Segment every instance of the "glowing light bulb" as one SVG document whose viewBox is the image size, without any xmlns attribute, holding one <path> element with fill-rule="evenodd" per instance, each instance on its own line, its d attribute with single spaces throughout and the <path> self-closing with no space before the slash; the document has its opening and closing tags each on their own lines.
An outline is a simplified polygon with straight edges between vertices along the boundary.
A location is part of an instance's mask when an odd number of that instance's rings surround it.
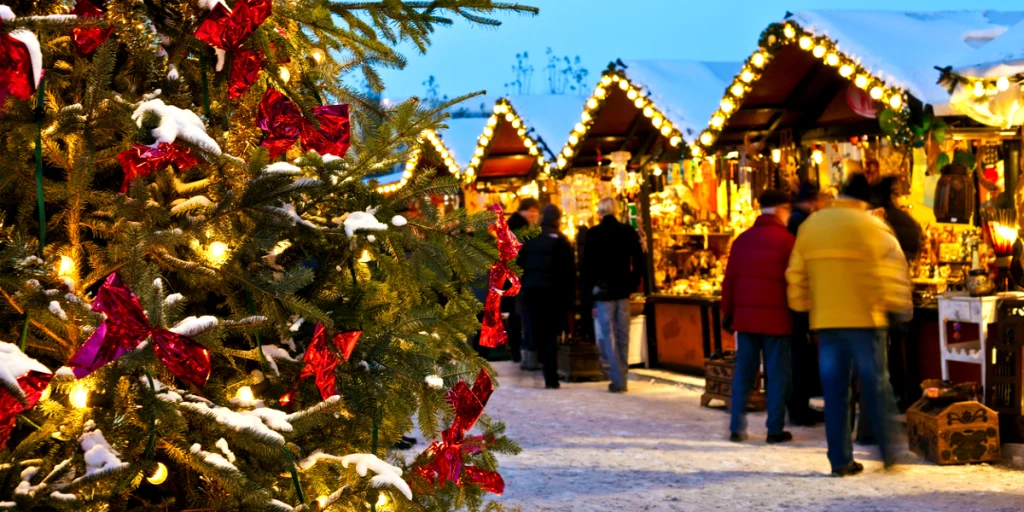
<svg viewBox="0 0 1024 512">
<path fill-rule="evenodd" d="M 830 66 L 837 66 L 839 62 L 839 56 L 834 53 L 830 53 L 826 58 L 826 63 Z"/>
<path fill-rule="evenodd" d="M 744 90 L 743 86 L 740 84 L 735 84 L 731 87 L 730 91 L 734 96 L 738 97 L 738 98 L 743 96 Z"/>
<path fill-rule="evenodd" d="M 980 80 L 974 83 L 974 88 L 973 92 L 976 97 L 981 97 L 985 95 L 985 89 L 984 85 Z"/>
<path fill-rule="evenodd" d="M 846 78 L 852 75 L 854 69 L 850 64 L 845 64 L 841 66 L 839 72 L 842 77 Z"/>
<path fill-rule="evenodd" d="M 722 100 L 720 107 L 723 112 L 727 113 L 731 113 L 734 109 L 735 105 L 731 99 L 727 98 Z"/>
<path fill-rule="evenodd" d="M 653 116 L 654 112 L 653 108 L 649 106 L 648 106 L 643 109 L 643 112 L 644 116 L 649 118 Z"/>
<path fill-rule="evenodd" d="M 701 148 L 698 146 L 692 146 L 691 149 L 691 156 L 696 158 L 700 156 L 701 154 Z"/>
<path fill-rule="evenodd" d="M 374 260 L 370 252 L 366 249 L 364 249 L 361 254 L 359 259 L 357 260 L 361 263 L 367 263 Z"/>
<path fill-rule="evenodd" d="M 871 88 L 870 93 L 871 98 L 875 100 L 879 100 L 883 95 L 883 91 L 880 87 L 876 86 Z"/>
<path fill-rule="evenodd" d="M 601 99 L 605 98 L 607 93 L 605 89 L 602 87 L 597 87 L 594 92 L 594 96 Z"/>
<path fill-rule="evenodd" d="M 660 133 L 664 136 L 668 136 L 672 131 L 672 127 L 668 124 L 664 124 L 661 128 L 661 129 Z"/>
<path fill-rule="evenodd" d="M 157 466 L 154 472 L 151 476 L 147 477 L 148 482 L 154 485 L 159 485 L 165 482 L 167 478 L 168 474 L 168 470 L 166 466 L 161 462 L 157 462 Z"/>
<path fill-rule="evenodd" d="M 484 152 L 483 148 L 479 147 L 477 147 L 474 152 L 477 157 L 482 157 L 484 153 Z"/>
<path fill-rule="evenodd" d="M 238 389 L 236 393 L 236 397 L 240 402 L 245 403 L 249 403 L 253 402 L 255 398 L 251 387 L 247 386 L 243 386 Z"/>
<path fill-rule="evenodd" d="M 69 402 L 71 406 L 77 409 L 84 409 L 88 407 L 89 390 L 86 386 L 77 382 L 68 395 Z"/>
<path fill-rule="evenodd" d="M 854 82 L 857 87 L 861 89 L 865 89 L 868 85 L 869 81 L 866 75 L 861 74 L 856 77 Z"/>
<path fill-rule="evenodd" d="M 655 115 L 652 119 L 652 125 L 656 128 L 660 128 L 664 121 L 663 117 L 660 115 Z"/>
<path fill-rule="evenodd" d="M 524 137 L 526 134 L 526 130 L 523 128 L 521 128 L 517 130 L 517 135 L 521 137 Z"/>
<path fill-rule="evenodd" d="M 772 161 L 777 164 L 781 162 L 781 156 L 782 154 L 781 149 L 772 149 L 771 154 Z"/>
<path fill-rule="evenodd" d="M 285 83 L 289 82 L 290 78 L 290 71 L 285 67 L 280 67 L 278 71 L 279 78 Z"/>
<path fill-rule="evenodd" d="M 488 120 L 488 123 L 487 121 L 488 126 L 493 127 L 497 124 L 497 119 L 495 116 L 491 116 Z"/>
<path fill-rule="evenodd" d="M 318 48 L 315 48 L 310 51 L 310 56 L 317 64 L 321 63 L 325 56 L 324 51 Z"/>
<path fill-rule="evenodd" d="M 710 132 L 704 131 L 700 136 L 700 143 L 706 146 L 711 144 L 713 140 L 713 137 Z"/>
<path fill-rule="evenodd" d="M 898 93 L 889 98 L 889 105 L 894 109 L 898 109 L 902 106 L 903 102 L 902 98 Z"/>
<path fill-rule="evenodd" d="M 799 39 L 799 45 L 801 49 L 806 50 L 810 49 L 813 43 L 810 37 L 804 36 Z"/>
<path fill-rule="evenodd" d="M 1009 88 L 1010 84 L 1008 77 L 1001 77 L 996 81 L 996 86 L 999 91 L 1005 91 Z"/>
<path fill-rule="evenodd" d="M 752 71 L 745 69 L 741 72 L 741 80 L 745 83 L 749 83 L 754 80 L 754 75 Z"/>
<path fill-rule="evenodd" d="M 506 113 L 504 118 L 506 122 L 510 122 L 511 124 L 515 118 L 515 116 L 511 113 Z"/>
<path fill-rule="evenodd" d="M 376 503 L 376 507 L 381 508 L 381 507 L 385 507 L 389 504 L 389 500 L 386 494 L 382 492 L 382 493 L 379 494 L 378 499 Z"/>
<path fill-rule="evenodd" d="M 483 134 L 488 137 L 492 136 L 493 134 L 493 129 L 490 127 L 485 127 L 483 131 Z"/>
<path fill-rule="evenodd" d="M 566 147 L 565 147 L 562 152 L 563 155 L 567 158 L 572 156 L 573 152 L 572 148 Z"/>
<path fill-rule="evenodd" d="M 605 75 L 601 77 L 601 84 L 605 85 L 605 86 L 609 85 L 612 81 L 611 77 L 607 76 L 609 75 Z"/>
<path fill-rule="evenodd" d="M 501 113 L 508 113 L 510 112 L 510 108 L 508 104 L 504 103 L 503 102 L 500 106 L 501 110 Z"/>
<path fill-rule="evenodd" d="M 572 146 L 573 145 L 577 144 L 579 140 L 578 136 L 575 134 L 571 134 L 569 137 L 569 142 Z"/>
<path fill-rule="evenodd" d="M 531 145 L 529 148 L 529 153 L 534 156 L 537 156 L 539 153 L 539 151 L 536 146 Z"/>
<path fill-rule="evenodd" d="M 413 174 L 412 172 L 407 170 L 408 171 L 404 171 L 403 174 L 402 178 L 408 180 L 406 179 L 411 179 L 411 178 Z"/>
<path fill-rule="evenodd" d="M 591 116 L 588 112 L 584 111 L 581 115 L 581 119 L 583 122 L 587 122 L 591 121 L 592 117 Z"/>
<path fill-rule="evenodd" d="M 67 256 L 62 255 L 60 258 L 57 271 L 58 276 L 62 278 L 71 278 L 75 273 L 75 264 L 74 260 Z"/>
<path fill-rule="evenodd" d="M 627 92 L 627 98 L 631 100 L 633 100 L 637 98 L 638 94 L 637 90 L 630 88 Z"/>
<path fill-rule="evenodd" d="M 319 496 L 319 497 L 315 499 L 321 509 L 323 509 L 327 504 L 328 497 L 326 496 Z"/>
<path fill-rule="evenodd" d="M 787 24 L 784 28 L 784 35 L 788 38 L 792 39 L 796 35 L 796 31 L 794 27 L 791 25 Z"/>
<path fill-rule="evenodd" d="M 716 128 L 717 128 L 721 127 L 724 123 L 724 117 L 716 114 L 712 117 L 711 122 L 712 126 Z"/>
<path fill-rule="evenodd" d="M 620 89 L 624 91 L 630 88 L 628 81 L 624 80 L 619 80 L 618 83 Z"/>
<path fill-rule="evenodd" d="M 825 54 L 826 50 L 824 46 L 819 45 L 814 47 L 812 51 L 812 55 L 817 58 L 822 58 Z"/>
<path fill-rule="evenodd" d="M 482 136 L 478 139 L 479 145 L 484 146 L 485 146 L 489 143 L 490 139 L 486 136 Z"/>
<path fill-rule="evenodd" d="M 680 136 L 677 135 L 670 138 L 670 145 L 673 147 L 678 147 L 682 140 Z"/>
<path fill-rule="evenodd" d="M 639 97 L 634 101 L 634 105 L 637 109 L 641 108 L 645 105 L 645 101 L 643 97 Z"/>
<path fill-rule="evenodd" d="M 559 156 L 556 163 L 559 168 L 563 168 L 567 165 L 567 161 L 564 157 L 560 156 Z"/>
<path fill-rule="evenodd" d="M 513 128 L 519 128 L 521 124 L 521 121 L 517 118 L 516 118 L 512 120 L 511 124 Z"/>
<path fill-rule="evenodd" d="M 492 110 L 494 114 L 500 114 L 501 112 L 501 104 L 495 104 L 495 105 Z"/>
<path fill-rule="evenodd" d="M 225 243 L 218 241 L 213 241 L 208 247 L 206 256 L 210 263 L 216 266 L 221 265 L 227 261 L 228 257 L 228 247 Z"/>
<path fill-rule="evenodd" d="M 753 65 L 759 68 L 765 64 L 765 56 L 762 52 L 758 52 L 753 54 L 751 61 Z"/>
<path fill-rule="evenodd" d="M 574 130 L 576 134 L 583 134 L 586 130 L 585 126 L 581 123 L 577 123 L 574 127 Z"/>
<path fill-rule="evenodd" d="M 459 172 L 459 170 L 458 166 L 452 165 L 448 167 L 451 174 L 456 174 L 456 176 Z"/>
<path fill-rule="evenodd" d="M 587 108 L 592 109 L 596 109 L 598 106 L 598 102 L 596 98 L 590 98 L 587 103 Z"/>
<path fill-rule="evenodd" d="M 823 154 L 821 150 L 815 149 L 812 153 L 812 159 L 815 163 L 819 165 L 822 164 L 823 160 Z"/>
<path fill-rule="evenodd" d="M 655 166 L 652 172 L 654 176 L 660 176 L 662 173 L 662 168 Z"/>
</svg>

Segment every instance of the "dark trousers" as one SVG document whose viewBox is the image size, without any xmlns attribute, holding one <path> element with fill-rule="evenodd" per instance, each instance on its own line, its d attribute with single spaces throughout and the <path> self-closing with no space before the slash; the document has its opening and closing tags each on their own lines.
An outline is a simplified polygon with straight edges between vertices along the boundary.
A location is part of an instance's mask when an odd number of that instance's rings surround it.
<svg viewBox="0 0 1024 512">
<path fill-rule="evenodd" d="M 814 396 L 820 382 L 817 358 L 817 348 L 810 335 L 807 314 L 795 314 L 791 342 L 792 390 L 787 404 L 787 408 L 791 421 L 802 422 L 810 412 L 809 399 Z"/>
<path fill-rule="evenodd" d="M 548 289 L 540 288 L 522 290 L 526 314 L 529 318 L 528 324 L 530 331 L 528 335 L 538 353 L 540 362 L 543 366 L 543 372 L 546 385 L 558 385 L 557 356 L 559 334 L 564 331 L 565 310 L 558 298 L 558 294 Z"/>
<path fill-rule="evenodd" d="M 877 440 L 883 459 L 887 460 L 890 456 L 888 414 L 891 408 L 891 391 L 885 363 L 886 339 L 886 330 L 866 329 L 827 329 L 819 331 L 819 362 L 825 405 L 826 436 L 828 447 L 828 457 L 833 471 L 853 463 L 850 412 L 851 384 L 855 367 L 860 381 L 860 402 L 863 421 Z"/>
<path fill-rule="evenodd" d="M 522 318 L 517 312 L 513 310 L 505 321 L 505 325 L 507 336 L 508 349 L 513 362 L 520 362 L 521 358 L 521 341 L 523 337 L 523 329 Z"/>
<path fill-rule="evenodd" d="M 730 430 L 737 433 L 746 431 L 745 415 L 748 397 L 761 361 L 761 353 L 764 353 L 766 381 L 767 420 L 766 424 L 769 436 L 783 432 L 785 417 L 785 406 L 790 384 L 790 338 L 786 336 L 772 336 L 739 332 L 736 336 L 737 348 L 732 389 Z"/>
<path fill-rule="evenodd" d="M 909 406 L 906 359 L 905 350 L 910 327 L 908 323 L 893 322 L 889 329 L 888 366 L 891 384 L 900 410 L 905 410 Z"/>
</svg>

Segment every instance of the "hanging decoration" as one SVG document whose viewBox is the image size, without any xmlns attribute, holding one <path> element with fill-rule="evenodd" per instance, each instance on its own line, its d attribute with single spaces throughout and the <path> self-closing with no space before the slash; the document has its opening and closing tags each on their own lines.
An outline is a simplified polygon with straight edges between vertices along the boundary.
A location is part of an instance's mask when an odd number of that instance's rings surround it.
<svg viewBox="0 0 1024 512">
<path fill-rule="evenodd" d="M 152 337 L 156 357 L 177 377 L 197 387 L 204 387 L 211 370 L 210 355 L 207 349 L 185 336 L 169 330 L 152 326 L 135 294 L 124 285 L 116 273 L 110 275 L 99 289 L 91 306 L 92 311 L 102 313 L 107 317 L 71 359 L 68 364 L 77 378 L 81 379 L 106 364 L 137 348 L 146 338 Z"/>
<path fill-rule="evenodd" d="M 32 409 L 39 400 L 53 376 L 49 369 L 37 361 L 24 354 L 15 344 L 0 342 L 0 392 L 0 452 L 4 449 L 16 423 L 16 418 L 19 413 Z"/>
<path fill-rule="evenodd" d="M 72 31 L 72 39 L 79 52 L 84 55 L 89 55 L 96 51 L 113 33 L 114 27 L 75 27 Z M 72 13 L 85 20 L 92 19 L 101 19 L 104 15 L 104 11 L 93 4 L 88 0 L 77 0 Z"/>
<path fill-rule="evenodd" d="M 217 58 L 216 71 L 222 71 L 226 52 L 233 55 L 232 68 L 229 77 L 228 97 L 234 99 L 242 95 L 255 81 L 262 66 L 263 53 L 256 50 L 241 50 L 240 47 L 270 15 L 272 11 L 272 0 L 237 0 L 233 9 L 220 1 L 214 2 L 209 13 L 200 24 L 195 33 L 196 37 L 216 49 Z"/>
<path fill-rule="evenodd" d="M 546 175 L 551 172 L 552 166 L 541 150 L 541 143 L 531 135 L 524 121 L 518 114 L 507 99 L 503 98 L 496 101 L 492 114 L 489 118 L 479 138 L 469 165 L 465 171 L 465 179 L 471 183 L 475 180 L 476 172 L 489 150 L 490 145 L 493 141 L 496 133 L 499 129 L 499 122 L 507 123 L 516 133 L 531 156 L 535 158 L 541 172 L 539 179 L 547 179 Z M 450 170 L 455 167 L 454 162 L 445 161 Z M 458 171 L 452 170 L 453 175 Z"/>
<path fill-rule="evenodd" d="M 330 155 L 342 158 L 348 150 L 350 134 L 349 105 L 345 104 L 313 107 L 312 113 L 319 125 L 318 129 L 309 121 L 303 118 L 297 105 L 276 89 L 268 89 L 261 100 L 257 122 L 257 126 L 267 133 L 262 145 L 269 149 L 271 159 L 276 158 L 282 155 L 295 144 L 296 140 L 301 140 L 303 149 L 316 151 L 322 156 Z"/>
<path fill-rule="evenodd" d="M 280 401 L 283 406 L 291 402 L 298 387 L 306 378 L 313 377 L 323 400 L 327 399 L 337 394 L 335 384 L 335 369 L 340 362 L 339 355 L 344 361 L 348 361 L 363 331 L 350 331 L 337 333 L 329 338 L 337 351 L 337 354 L 327 345 L 328 334 L 323 324 L 317 323 L 312 339 L 303 359 L 304 364 L 298 381 L 292 391 L 281 397 Z"/>
<path fill-rule="evenodd" d="M 123 169 L 124 177 L 121 188 L 121 193 L 125 193 L 134 179 L 147 176 L 157 170 L 173 165 L 179 170 L 186 170 L 200 163 L 188 148 L 179 145 L 175 143 L 160 142 L 156 147 L 138 144 L 134 144 L 131 148 L 118 154 L 117 157 Z"/>
<path fill-rule="evenodd" d="M 443 431 L 440 440 L 433 442 L 417 459 L 414 471 L 433 485 L 439 482 L 442 487 L 449 481 L 458 486 L 477 485 L 485 490 L 498 495 L 503 493 L 505 485 L 500 473 L 472 466 L 465 466 L 463 458 L 464 454 L 480 451 L 490 439 L 482 436 L 466 437 L 480 417 L 493 391 L 493 383 L 488 373 L 482 369 L 471 389 L 462 379 L 446 393 L 446 398 L 456 414 L 451 427 Z"/>
<path fill-rule="evenodd" d="M 941 73 L 938 83 L 946 87 L 951 95 L 949 103 L 955 110 L 985 125 L 1008 129 L 1024 124 L 1024 73 L 994 78 L 982 78 L 965 76 L 957 73 L 951 67 L 937 68 Z"/>
<path fill-rule="evenodd" d="M 22 101 L 26 100 L 34 93 L 40 82 L 42 75 L 42 56 L 39 43 L 35 35 L 28 30 L 18 29 L 5 34 L 0 34 L 0 106 L 9 94 Z M 0 18 L 0 27 L 4 24 Z"/>
<path fill-rule="evenodd" d="M 488 292 L 485 302 L 482 326 L 480 336 L 480 346 L 493 348 L 504 344 L 508 338 L 502 322 L 500 310 L 500 301 L 502 297 L 516 296 L 520 289 L 520 279 L 507 264 L 517 256 L 522 244 L 511 231 L 508 226 L 500 205 L 496 204 L 488 208 L 495 213 L 496 219 L 492 229 L 497 238 L 497 246 L 499 254 L 499 260 L 491 267 Z M 510 283 L 509 289 L 504 289 L 506 282 Z"/>
</svg>

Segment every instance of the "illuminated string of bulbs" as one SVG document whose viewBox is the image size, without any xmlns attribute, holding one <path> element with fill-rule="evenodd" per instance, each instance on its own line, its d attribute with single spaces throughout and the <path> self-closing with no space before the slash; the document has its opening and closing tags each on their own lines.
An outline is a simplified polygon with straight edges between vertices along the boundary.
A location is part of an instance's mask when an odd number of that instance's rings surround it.
<svg viewBox="0 0 1024 512">
<path fill-rule="evenodd" d="M 650 119 L 654 128 L 659 130 L 662 136 L 667 137 L 672 147 L 678 147 L 683 140 L 681 130 L 671 122 L 649 97 L 644 95 L 642 86 L 631 83 L 622 71 L 605 72 L 591 95 L 586 102 L 581 117 L 581 121 L 575 125 L 566 144 L 557 158 L 557 167 L 564 170 L 576 151 L 576 147 L 586 136 L 592 127 L 596 116 L 596 112 L 602 108 L 610 93 L 609 88 L 618 87 L 626 93 L 627 97 L 644 116 Z"/>
<path fill-rule="evenodd" d="M 966 76 L 954 72 L 949 68 L 938 68 L 942 73 L 939 82 L 947 86 L 952 94 L 957 84 L 969 88 L 975 98 L 981 98 L 994 96 L 1001 92 L 1009 90 L 1011 86 L 1015 85 L 1020 89 L 1024 90 L 1024 73 L 1020 73 L 1012 76 L 1003 76 L 995 78 L 985 78 Z"/>
<path fill-rule="evenodd" d="M 435 151 L 440 157 L 450 173 L 457 177 L 460 175 L 460 169 L 449 150 L 444 145 L 441 140 L 433 130 L 425 130 L 419 139 L 421 144 L 423 139 L 429 141 Z M 376 190 L 378 193 L 387 194 L 393 193 L 399 190 L 407 184 L 412 178 L 422 156 L 422 147 L 416 149 L 406 162 L 404 171 L 401 179 L 396 183 L 378 186 Z"/>
<path fill-rule="evenodd" d="M 909 116 L 905 108 L 905 93 L 901 89 L 889 85 L 883 80 L 866 69 L 854 58 L 839 50 L 835 42 L 825 36 L 816 35 L 792 22 L 775 23 L 764 31 L 758 50 L 752 54 L 726 91 L 717 110 L 713 115 L 708 126 L 700 135 L 697 144 L 691 148 L 692 156 L 699 156 L 707 151 L 721 133 L 726 122 L 741 107 L 744 96 L 752 90 L 753 84 L 759 80 L 768 64 L 777 52 L 787 45 L 796 44 L 803 50 L 809 52 L 829 66 L 837 68 L 840 76 L 851 81 L 859 88 L 867 92 L 873 100 L 882 102 L 905 117 Z"/>
<path fill-rule="evenodd" d="M 545 158 L 541 148 L 540 142 L 532 137 L 524 121 L 504 97 L 495 102 L 492 115 L 488 119 L 487 123 L 477 141 L 473 156 L 465 172 L 467 182 L 474 182 L 476 175 L 476 170 L 480 167 L 488 152 L 496 131 L 500 118 L 510 124 L 512 128 L 517 130 L 517 135 L 522 139 L 524 147 L 528 150 L 529 154 L 535 158 L 542 171 L 540 179 L 544 179 L 551 173 L 551 163 Z"/>
</svg>

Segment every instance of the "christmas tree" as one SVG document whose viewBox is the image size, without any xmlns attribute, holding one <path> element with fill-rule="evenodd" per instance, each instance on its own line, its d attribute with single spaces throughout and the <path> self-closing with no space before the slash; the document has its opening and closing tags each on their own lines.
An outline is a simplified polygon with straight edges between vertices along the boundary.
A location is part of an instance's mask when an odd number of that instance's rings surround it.
<svg viewBox="0 0 1024 512">
<path fill-rule="evenodd" d="M 415 98 L 383 109 L 372 99 L 384 89 L 376 69 L 405 65 L 397 45 L 410 41 L 425 52 L 435 29 L 457 20 L 496 26 L 502 13 L 536 13 L 534 8 L 485 0 L 439 0 L 431 2 L 307 0 L 202 0 L 7 0 L 0 13 L 0 270 L 0 510 L 439 510 L 499 508 L 484 497 L 503 490 L 493 454 L 518 451 L 500 423 L 481 414 L 492 386 L 486 365 L 463 340 L 481 327 L 473 289 L 500 255 L 490 228 L 494 214 L 441 213 L 424 197 L 458 193 L 458 180 L 447 172 L 419 174 L 393 195 L 380 195 L 372 177 L 405 163 L 427 132 L 444 129 L 444 110 L 463 98 L 426 110 Z M 435 442 L 417 455 L 390 449 L 414 424 Z M 372 90 L 359 92 L 348 85 L 361 72 Z"/>
</svg>

